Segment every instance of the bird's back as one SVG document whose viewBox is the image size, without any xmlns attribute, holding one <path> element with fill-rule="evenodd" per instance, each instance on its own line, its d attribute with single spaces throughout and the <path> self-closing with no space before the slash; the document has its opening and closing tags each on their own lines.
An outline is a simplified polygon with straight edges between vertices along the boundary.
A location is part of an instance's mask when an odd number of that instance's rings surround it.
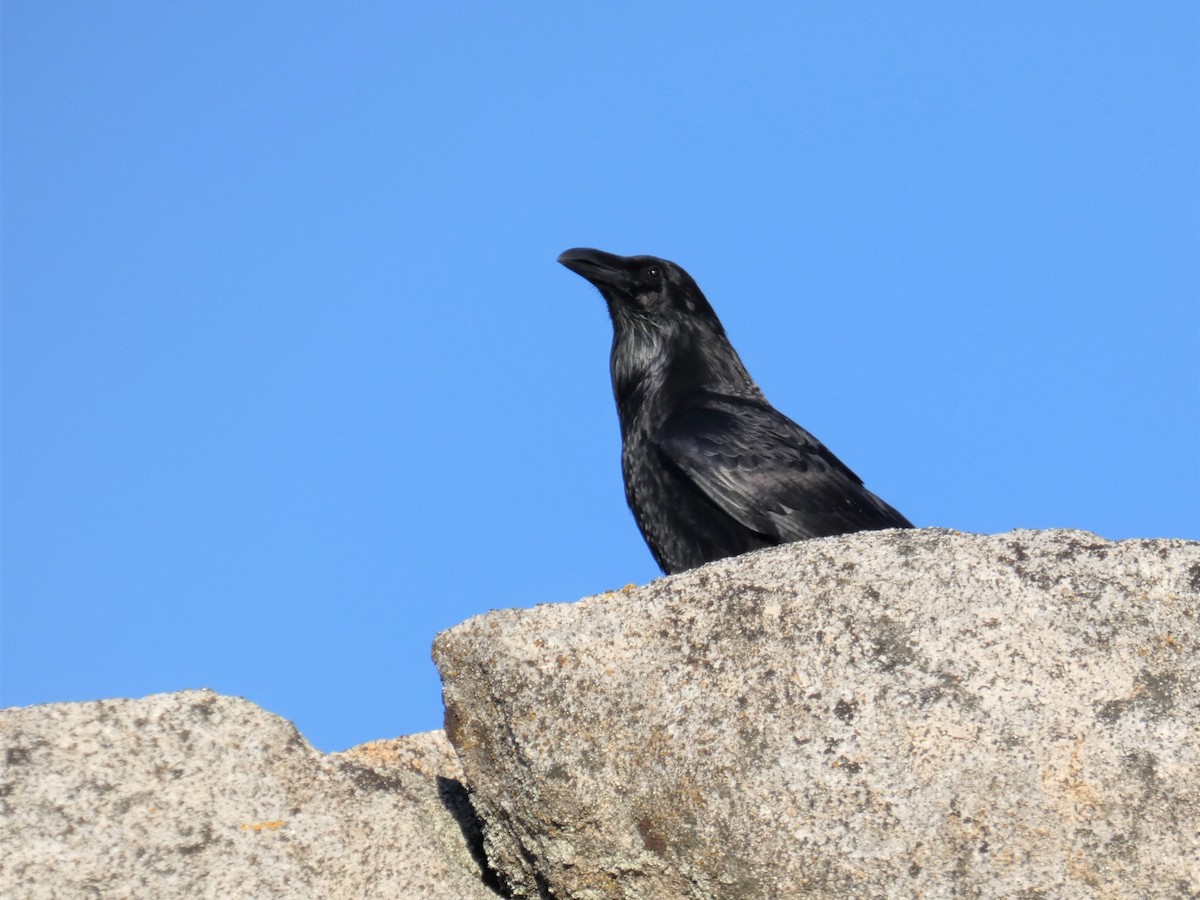
<svg viewBox="0 0 1200 900">
<path fill-rule="evenodd" d="M 665 572 L 678 572 L 717 559 L 796 540 L 883 528 L 912 527 L 906 518 L 864 487 L 860 478 L 809 433 L 760 398 L 723 395 L 700 391 L 679 402 L 656 422 L 649 419 L 627 430 L 622 457 L 627 499 L 650 550 Z"/>
</svg>

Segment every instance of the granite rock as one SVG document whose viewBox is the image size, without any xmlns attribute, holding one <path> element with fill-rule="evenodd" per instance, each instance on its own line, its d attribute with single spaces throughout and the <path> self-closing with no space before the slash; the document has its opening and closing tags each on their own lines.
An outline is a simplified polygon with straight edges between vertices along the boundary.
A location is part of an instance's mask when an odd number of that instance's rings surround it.
<svg viewBox="0 0 1200 900">
<path fill-rule="evenodd" d="M 7 898 L 328 898 L 418 897 L 439 900 L 496 900 L 478 859 L 479 828 L 467 801 L 457 760 L 442 731 L 368 744 L 328 757 L 313 749 L 290 723 L 244 700 L 203 691 L 187 691 L 132 700 L 111 700 L 0 710 L 0 896 Z"/>
<path fill-rule="evenodd" d="M 517 896 L 570 898 L 989 897 L 1200 897 L 1200 544 L 1175 540 L 1106 541 L 1085 532 L 1020 531 L 987 537 L 930 529 L 867 533 L 790 544 L 574 603 L 486 613 L 440 634 L 434 645 L 446 703 L 446 724 L 485 827 L 487 856 Z"/>
</svg>

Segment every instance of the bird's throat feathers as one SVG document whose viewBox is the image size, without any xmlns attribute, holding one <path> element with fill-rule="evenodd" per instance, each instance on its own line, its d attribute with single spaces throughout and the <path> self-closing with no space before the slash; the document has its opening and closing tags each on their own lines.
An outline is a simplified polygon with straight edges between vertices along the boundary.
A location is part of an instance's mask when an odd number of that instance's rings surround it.
<svg viewBox="0 0 1200 900">
<path fill-rule="evenodd" d="M 634 317 L 614 316 L 614 336 L 610 364 L 614 394 L 623 423 L 642 419 L 647 412 L 656 417 L 654 410 L 669 410 L 686 395 L 697 393 L 728 394 L 761 398 L 762 393 L 753 381 L 719 325 L 717 331 L 683 320 L 663 322 Z"/>
</svg>

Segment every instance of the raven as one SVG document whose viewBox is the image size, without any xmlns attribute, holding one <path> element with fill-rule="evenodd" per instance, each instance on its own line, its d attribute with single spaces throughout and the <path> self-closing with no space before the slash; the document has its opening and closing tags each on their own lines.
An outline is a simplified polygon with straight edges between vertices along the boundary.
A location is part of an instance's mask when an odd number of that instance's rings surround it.
<svg viewBox="0 0 1200 900">
<path fill-rule="evenodd" d="M 622 438 L 622 465 L 627 501 L 653 556 L 666 574 L 678 573 L 721 558 L 796 540 L 867 530 L 913 527 L 904 516 L 865 488 L 860 478 L 804 429 L 772 407 L 748 373 L 699 287 L 679 265 L 653 256 L 624 257 L 585 247 L 563 251 L 557 261 L 593 284 L 605 299 L 614 329 L 610 367 Z"/>
</svg>

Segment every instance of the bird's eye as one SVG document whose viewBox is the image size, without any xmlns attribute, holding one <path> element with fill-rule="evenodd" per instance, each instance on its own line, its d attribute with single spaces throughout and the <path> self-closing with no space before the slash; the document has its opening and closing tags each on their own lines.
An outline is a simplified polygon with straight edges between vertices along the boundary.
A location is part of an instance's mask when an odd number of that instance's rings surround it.
<svg viewBox="0 0 1200 900">
<path fill-rule="evenodd" d="M 658 278 L 661 273 L 659 267 L 653 265 L 646 268 L 645 273 L 647 277 L 654 278 Z"/>
</svg>

